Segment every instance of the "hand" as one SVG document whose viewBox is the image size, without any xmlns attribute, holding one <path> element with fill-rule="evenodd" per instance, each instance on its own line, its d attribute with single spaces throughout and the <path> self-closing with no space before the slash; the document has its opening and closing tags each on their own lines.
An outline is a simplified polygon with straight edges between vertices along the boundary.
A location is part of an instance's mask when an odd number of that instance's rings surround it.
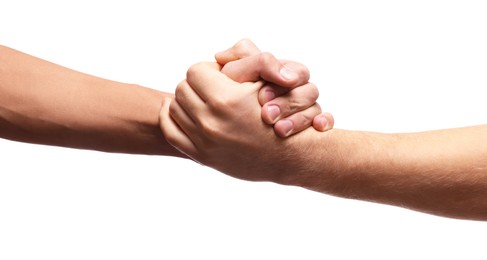
<svg viewBox="0 0 487 260">
<path fill-rule="evenodd" d="M 238 83 L 232 80 L 220 72 L 221 66 L 215 63 L 198 63 L 188 70 L 187 79 L 181 82 L 176 89 L 176 95 L 174 100 L 166 99 L 161 110 L 160 121 L 162 132 L 169 143 L 196 161 L 221 171 L 236 178 L 255 181 L 271 181 L 282 183 L 299 170 L 303 171 L 302 163 L 307 161 L 308 155 L 303 147 L 310 147 L 314 144 L 305 140 L 310 133 L 317 133 L 313 128 L 309 128 L 299 134 L 283 139 L 275 135 L 272 127 L 261 120 L 261 109 L 257 99 L 259 89 L 264 85 L 263 81 Z"/>
<path fill-rule="evenodd" d="M 256 47 L 254 43 L 247 39 L 243 39 L 230 48 L 215 55 L 216 60 L 219 64 L 223 65 L 222 72 L 232 79 L 238 82 L 254 82 L 263 79 L 268 83 L 260 89 L 258 97 L 259 102 L 262 106 L 262 119 L 268 124 L 274 124 L 275 132 L 283 138 L 301 131 L 312 125 L 319 131 L 326 131 L 333 128 L 334 123 L 334 119 L 332 115 L 328 113 L 321 113 L 321 107 L 316 103 L 319 93 L 315 85 L 308 83 L 309 77 L 309 72 L 305 66 L 295 62 L 284 60 L 278 60 L 270 53 L 263 53 Z"/>
</svg>

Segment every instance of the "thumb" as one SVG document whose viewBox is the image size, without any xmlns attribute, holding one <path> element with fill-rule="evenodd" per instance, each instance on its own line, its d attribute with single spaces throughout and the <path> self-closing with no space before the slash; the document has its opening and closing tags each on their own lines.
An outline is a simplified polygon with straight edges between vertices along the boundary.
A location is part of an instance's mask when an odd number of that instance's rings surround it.
<svg viewBox="0 0 487 260">
<path fill-rule="evenodd" d="M 309 79 L 309 70 L 303 65 L 296 62 L 276 59 L 273 55 L 267 52 L 264 52 L 227 63 L 222 69 L 222 72 L 232 79 L 238 82 L 254 82 L 262 79 L 266 81 L 282 87 L 292 88 L 306 84 Z"/>
<path fill-rule="evenodd" d="M 230 48 L 224 51 L 218 52 L 215 56 L 216 61 L 221 65 L 224 65 L 232 61 L 238 60 L 247 57 L 258 54 L 261 52 L 257 46 L 249 39 L 242 39 Z"/>
</svg>

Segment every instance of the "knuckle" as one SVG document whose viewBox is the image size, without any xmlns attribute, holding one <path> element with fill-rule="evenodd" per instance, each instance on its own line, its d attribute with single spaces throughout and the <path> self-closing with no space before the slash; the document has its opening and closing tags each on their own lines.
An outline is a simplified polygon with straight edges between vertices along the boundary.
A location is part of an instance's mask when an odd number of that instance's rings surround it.
<svg viewBox="0 0 487 260">
<path fill-rule="evenodd" d="M 217 137 L 221 136 L 221 128 L 217 122 L 213 120 L 205 120 L 199 122 L 201 130 L 204 136 L 206 136 L 208 140 L 213 140 L 217 139 Z"/>
<path fill-rule="evenodd" d="M 308 83 L 308 89 L 309 99 L 315 101 L 318 99 L 319 95 L 319 91 L 318 87 L 314 84 L 312 83 Z"/>
<path fill-rule="evenodd" d="M 222 111 L 221 109 L 225 108 L 228 101 L 229 100 L 224 100 L 226 99 L 219 96 L 213 96 L 212 98 L 207 101 L 208 105 L 212 108 L 217 111 Z"/>
<path fill-rule="evenodd" d="M 276 60 L 276 59 L 273 54 L 272 54 L 268 52 L 263 52 L 259 54 L 259 58 L 258 61 L 260 65 L 266 65 L 271 63 Z"/>
<path fill-rule="evenodd" d="M 283 108 L 284 108 L 283 115 L 292 117 L 300 122 L 305 122 L 307 123 L 312 121 L 315 116 L 321 113 L 321 108 L 319 104 L 315 102 L 313 104 L 309 103 L 307 104 L 303 104 L 303 102 L 296 100 L 289 100 Z"/>
<path fill-rule="evenodd" d="M 289 94 L 287 98 L 287 103 L 288 101 L 290 107 L 295 108 L 307 108 L 315 104 L 319 96 L 319 91 L 315 84 L 309 83 L 303 86 L 299 87 L 298 87 L 290 91 Z"/>
<path fill-rule="evenodd" d="M 285 61 L 284 65 L 292 69 L 298 76 L 295 83 L 295 87 L 305 84 L 309 81 L 310 77 L 310 73 L 307 67 L 301 63 L 300 63 L 293 61 Z"/>
<path fill-rule="evenodd" d="M 185 82 L 182 82 L 176 87 L 175 92 L 175 100 L 179 102 L 185 99 L 186 96 L 185 91 L 187 84 L 186 86 Z"/>
<path fill-rule="evenodd" d="M 310 72 L 308 68 L 306 66 L 302 65 L 300 70 L 298 70 L 298 74 L 300 75 L 300 78 L 305 79 L 307 81 L 309 80 L 310 76 Z"/>
<path fill-rule="evenodd" d="M 321 107 L 318 103 L 314 103 L 314 105 L 310 108 L 312 112 L 311 117 L 312 118 L 313 118 L 318 115 L 322 113 Z"/>
<path fill-rule="evenodd" d="M 302 107 L 302 102 L 301 102 L 297 99 L 291 99 L 289 103 L 289 112 L 291 113 L 295 113 L 299 110 L 298 109 Z"/>
<path fill-rule="evenodd" d="M 221 113 L 225 113 L 231 111 L 235 107 L 239 105 L 241 101 L 238 97 L 225 95 L 224 94 L 222 95 L 214 96 L 209 100 L 207 102 L 210 107 L 215 111 L 219 111 L 221 115 Z"/>
<path fill-rule="evenodd" d="M 188 82 L 192 82 L 191 81 L 201 69 L 205 66 L 205 62 L 199 62 L 194 64 L 189 67 L 186 74 L 186 79 L 187 77 Z"/>
<path fill-rule="evenodd" d="M 176 114 L 176 110 L 174 104 L 171 104 L 169 107 L 169 115 L 174 116 Z"/>
<path fill-rule="evenodd" d="M 243 38 L 234 45 L 232 49 L 237 55 L 240 58 L 246 57 L 256 53 L 258 50 L 254 43 L 251 40 L 247 38 Z"/>
<path fill-rule="evenodd" d="M 309 70 L 304 64 L 296 62 L 293 62 L 293 67 L 298 75 L 299 75 L 302 80 L 306 82 L 309 80 L 310 76 L 310 72 Z"/>
<path fill-rule="evenodd" d="M 175 94 L 176 96 L 182 94 L 182 93 L 184 90 L 185 86 L 185 82 L 183 81 L 181 82 L 180 82 L 177 86 L 175 90 Z"/>
<path fill-rule="evenodd" d="M 302 126 L 306 126 L 311 125 L 312 121 L 313 121 L 314 115 L 309 114 L 305 113 L 301 113 L 300 115 L 299 113 L 299 122 Z"/>
<path fill-rule="evenodd" d="M 220 98 L 216 99 L 214 99 L 208 102 L 210 107 L 211 107 L 215 114 L 219 116 L 223 116 L 228 115 L 233 108 L 237 103 L 230 100 L 227 100 Z"/>
<path fill-rule="evenodd" d="M 320 104 L 319 103 L 315 103 L 313 107 L 314 107 L 318 114 L 322 112 L 322 109 Z"/>
<path fill-rule="evenodd" d="M 237 49 L 248 49 L 252 44 L 252 43 L 249 38 L 244 38 L 240 40 L 233 46 Z"/>
</svg>

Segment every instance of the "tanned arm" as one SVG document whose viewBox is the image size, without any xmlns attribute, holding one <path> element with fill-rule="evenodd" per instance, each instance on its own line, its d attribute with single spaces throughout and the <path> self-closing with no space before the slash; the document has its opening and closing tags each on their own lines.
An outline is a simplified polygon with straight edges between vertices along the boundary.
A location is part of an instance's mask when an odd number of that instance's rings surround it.
<svg viewBox="0 0 487 260">
<path fill-rule="evenodd" d="M 24 142 L 121 153 L 160 155 L 187 157 L 167 143 L 159 128 L 159 113 L 163 98 L 173 98 L 173 94 L 167 93 L 136 85 L 112 81 L 75 71 L 29 55 L 4 46 L 0 46 L 0 137 Z M 265 92 L 274 91 L 273 98 L 263 98 L 262 116 L 264 120 L 269 119 L 269 104 L 282 106 L 281 114 L 274 121 L 266 120 L 270 126 L 280 119 L 291 122 L 292 130 L 287 134 L 299 132 L 310 126 L 312 118 L 320 114 L 321 108 L 315 103 L 319 92 L 305 84 L 310 75 L 305 67 L 293 62 L 281 62 L 271 56 L 263 54 L 251 43 L 232 47 L 226 54 L 236 51 L 243 51 L 240 56 L 231 58 L 245 60 L 237 66 L 232 66 L 230 77 L 245 80 L 262 77 L 287 88 L 275 86 L 264 88 Z M 292 67 L 295 77 L 285 78 L 280 73 L 284 65 Z M 333 127 L 331 123 L 324 127 L 316 127 L 322 131 Z M 276 133 L 284 132 L 278 121 Z M 266 58 L 253 59 L 251 54 Z"/>
<path fill-rule="evenodd" d="M 172 98 L 172 94 L 136 85 L 122 83 L 100 78 L 69 69 L 0 45 L 0 137 L 12 140 L 33 143 L 110 152 L 159 155 L 186 157 L 167 143 L 160 130 L 158 116 L 163 98 L 167 97 Z"/>
</svg>

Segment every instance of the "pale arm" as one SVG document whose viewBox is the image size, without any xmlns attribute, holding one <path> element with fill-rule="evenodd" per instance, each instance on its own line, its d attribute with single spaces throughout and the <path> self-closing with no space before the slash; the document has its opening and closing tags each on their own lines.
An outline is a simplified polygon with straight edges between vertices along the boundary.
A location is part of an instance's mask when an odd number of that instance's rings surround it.
<svg viewBox="0 0 487 260">
<path fill-rule="evenodd" d="M 302 172 L 300 178 L 290 180 L 289 184 L 301 186 L 314 190 L 339 196 L 395 205 L 446 217 L 487 220 L 487 125 L 414 133 L 391 134 L 336 130 L 323 135 L 317 134 L 310 137 L 309 144 L 316 155 L 301 159 L 319 167 L 310 167 L 308 173 Z"/>
</svg>

